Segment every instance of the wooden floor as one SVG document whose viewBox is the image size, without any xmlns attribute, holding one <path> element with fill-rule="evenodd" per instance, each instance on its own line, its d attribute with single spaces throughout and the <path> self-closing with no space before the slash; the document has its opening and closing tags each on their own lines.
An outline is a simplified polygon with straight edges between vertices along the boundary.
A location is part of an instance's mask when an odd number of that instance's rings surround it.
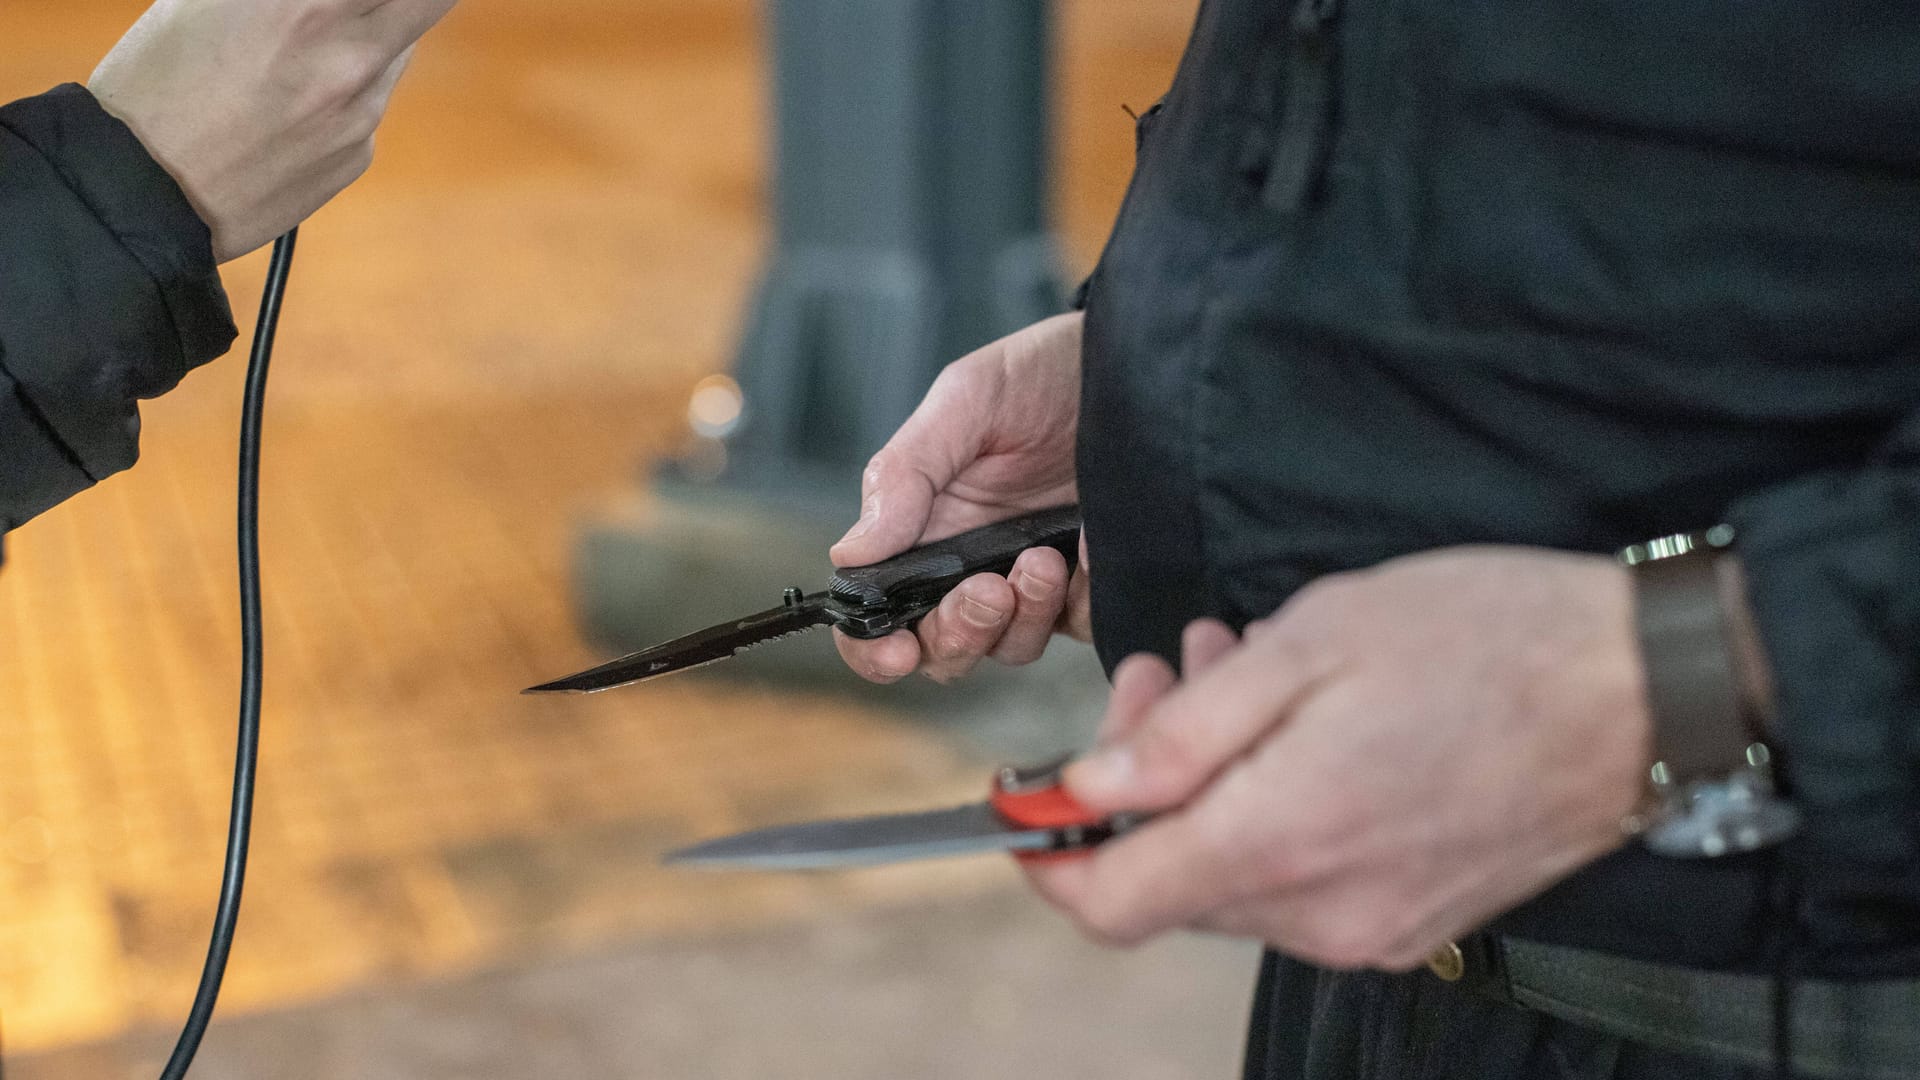
<svg viewBox="0 0 1920 1080">
<path fill-rule="evenodd" d="M 265 543 L 270 670 L 253 875 L 225 1008 L 243 1010 L 634 938 L 757 923 L 944 890 L 1009 888 L 1009 870 L 977 865 L 838 880 L 676 878 L 652 868 L 662 847 L 752 822 L 971 794 L 980 766 L 966 751 L 900 716 L 689 680 L 636 696 L 557 700 L 516 697 L 516 688 L 590 659 L 567 610 L 567 555 L 575 523 L 602 501 L 632 490 L 642 461 L 675 445 L 691 384 L 725 367 L 763 239 L 762 102 L 757 5 L 737 0 L 468 0 L 424 46 L 397 98 L 373 173 L 304 229 L 282 331 L 267 425 Z M 230 532 L 240 361 L 230 356 L 147 409 L 143 464 L 13 534 L 0 584 L 0 1016 L 9 1048 L 51 1046 L 176 1017 L 192 991 L 217 878 L 229 779 L 238 633 Z M 1060 230 L 1073 269 L 1090 264 L 1131 167 L 1132 131 L 1120 106 L 1150 103 L 1169 80 L 1192 0 L 1067 0 L 1058 8 Z M 7 0 L 0 4 L 0 101 L 80 78 L 143 5 L 115 0 Z M 263 269 L 260 255 L 227 268 L 237 317 L 249 327 Z"/>
</svg>

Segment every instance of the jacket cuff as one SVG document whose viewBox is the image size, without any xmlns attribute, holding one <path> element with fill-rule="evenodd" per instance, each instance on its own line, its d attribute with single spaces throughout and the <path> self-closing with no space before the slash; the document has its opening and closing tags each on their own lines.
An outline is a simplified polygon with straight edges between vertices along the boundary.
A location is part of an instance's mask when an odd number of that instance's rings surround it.
<svg viewBox="0 0 1920 1080">
<path fill-rule="evenodd" d="M 152 279 L 172 320 L 180 354 L 169 363 L 153 364 L 139 384 L 127 388 L 138 398 L 152 397 L 171 389 L 190 370 L 224 354 L 238 335 L 212 252 L 210 232 L 173 177 L 162 168 L 123 122 L 107 113 L 87 89 L 77 84 L 64 84 L 47 93 L 0 107 L 0 123 L 35 148 L 79 199 Z"/>
<path fill-rule="evenodd" d="M 95 481 L 53 430 L 25 392 L 4 368 L 0 365 L 0 462 L 5 465 L 4 482 L 0 482 L 0 541 L 4 534 Z"/>
<path fill-rule="evenodd" d="M 1850 908 L 1849 921 L 1865 937 L 1890 934 L 1920 949 L 1913 922 L 1897 933 L 1895 923 L 1920 917 L 1920 911 L 1883 901 L 1887 895 L 1915 896 L 1912 885 L 1920 871 L 1920 817 L 1911 812 L 1920 796 L 1920 625 L 1920 470 L 1884 462 L 1857 471 L 1805 477 L 1745 499 L 1733 508 L 1754 616 L 1775 676 L 1778 716 L 1776 733 L 1791 795 L 1806 816 L 1802 837 L 1789 846 L 1828 902 Z M 1920 437 L 1920 421 L 1908 425 Z"/>
</svg>

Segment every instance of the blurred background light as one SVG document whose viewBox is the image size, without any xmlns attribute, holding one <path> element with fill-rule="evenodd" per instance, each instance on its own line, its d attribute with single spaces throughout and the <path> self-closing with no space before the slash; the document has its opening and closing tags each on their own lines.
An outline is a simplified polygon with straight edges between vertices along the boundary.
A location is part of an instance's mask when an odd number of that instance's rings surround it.
<svg viewBox="0 0 1920 1080">
<path fill-rule="evenodd" d="M 709 438 L 723 438 L 735 429 L 741 417 L 742 401 L 740 387 L 731 375 L 716 373 L 700 380 L 695 386 L 688 403 L 688 421 L 697 434 Z"/>
</svg>

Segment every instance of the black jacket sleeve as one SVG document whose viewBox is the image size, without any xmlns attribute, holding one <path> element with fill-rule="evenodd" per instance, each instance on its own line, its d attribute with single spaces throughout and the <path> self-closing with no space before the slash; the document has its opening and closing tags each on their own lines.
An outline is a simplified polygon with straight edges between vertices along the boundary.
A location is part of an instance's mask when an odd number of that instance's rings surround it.
<svg viewBox="0 0 1920 1080">
<path fill-rule="evenodd" d="M 1804 478 L 1745 499 L 1733 509 L 1756 616 L 1777 677 L 1784 762 L 1808 825 L 1794 849 L 1805 886 L 1804 924 L 1821 940 L 1809 943 L 1889 970 L 1920 963 L 1920 393 L 1918 388 L 1871 460 L 1862 468 Z"/>
<path fill-rule="evenodd" d="M 136 401 L 169 391 L 190 369 L 225 353 L 236 333 L 212 254 L 209 232 L 169 174 L 156 163 L 126 126 L 106 113 L 84 87 L 69 84 L 43 95 L 0 106 L 0 534 L 136 460 L 139 422 Z"/>
</svg>

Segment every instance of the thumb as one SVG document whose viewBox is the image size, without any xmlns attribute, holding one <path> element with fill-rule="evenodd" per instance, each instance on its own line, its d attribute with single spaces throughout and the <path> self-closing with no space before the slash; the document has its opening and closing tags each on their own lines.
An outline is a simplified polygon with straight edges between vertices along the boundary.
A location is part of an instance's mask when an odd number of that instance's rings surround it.
<svg viewBox="0 0 1920 1080">
<path fill-rule="evenodd" d="M 891 442 L 869 465 L 863 474 L 861 516 L 843 537 L 830 548 L 830 560 L 837 566 L 861 566 L 876 562 L 914 546 L 926 529 L 937 490 L 950 478 L 901 461 Z"/>
<path fill-rule="evenodd" d="M 1069 766 L 1063 778 L 1076 797 L 1093 812 L 1165 810 L 1185 804 L 1234 761 L 1253 749 L 1319 686 L 1322 665 L 1309 648 L 1268 637 L 1239 643 L 1203 642 L 1213 661 L 1152 704 L 1124 735 Z M 1211 638 L 1213 629 L 1199 632 Z"/>
<path fill-rule="evenodd" d="M 993 410 L 969 385 L 971 367 L 965 359 L 943 372 L 916 410 L 869 463 L 862 476 L 861 517 L 829 551 L 835 566 L 860 566 L 879 561 L 915 546 L 927 529 L 936 497 L 964 466 L 980 456 Z"/>
</svg>

